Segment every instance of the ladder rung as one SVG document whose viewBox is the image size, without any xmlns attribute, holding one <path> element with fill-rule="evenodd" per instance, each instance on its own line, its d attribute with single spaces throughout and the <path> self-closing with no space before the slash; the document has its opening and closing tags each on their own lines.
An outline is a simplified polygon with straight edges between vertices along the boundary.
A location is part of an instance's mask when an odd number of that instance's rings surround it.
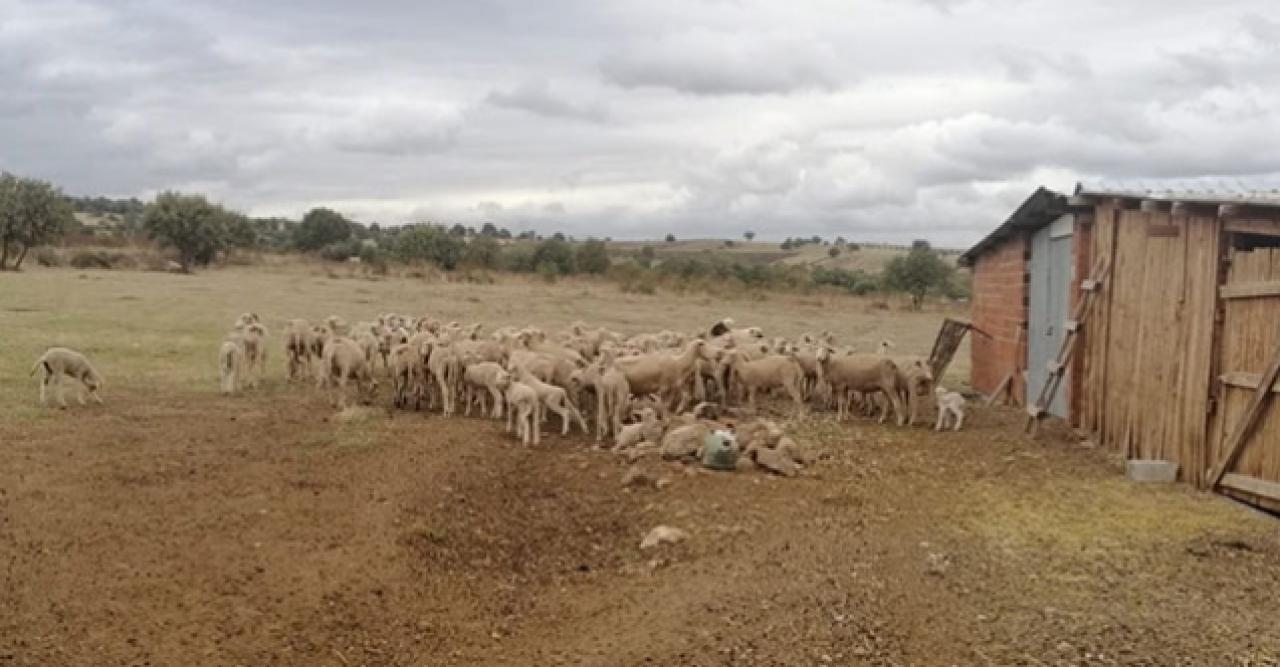
<svg viewBox="0 0 1280 667">
<path fill-rule="evenodd" d="M 1063 365 L 1057 361 L 1051 360 L 1046 363 L 1046 367 L 1047 371 L 1051 374 L 1057 374 L 1061 372 L 1063 368 Z"/>
<path fill-rule="evenodd" d="M 1099 287 L 1100 283 L 1098 280 L 1092 279 L 1087 279 L 1081 282 L 1081 289 L 1085 291 L 1095 291 Z"/>
<path fill-rule="evenodd" d="M 1039 418 L 1042 413 L 1043 413 L 1043 409 L 1037 405 L 1032 404 L 1027 407 L 1027 413 L 1032 419 Z"/>
<path fill-rule="evenodd" d="M 1077 320 L 1067 320 L 1064 326 L 1067 332 L 1071 333 L 1075 333 L 1079 330 L 1080 324 Z"/>
</svg>

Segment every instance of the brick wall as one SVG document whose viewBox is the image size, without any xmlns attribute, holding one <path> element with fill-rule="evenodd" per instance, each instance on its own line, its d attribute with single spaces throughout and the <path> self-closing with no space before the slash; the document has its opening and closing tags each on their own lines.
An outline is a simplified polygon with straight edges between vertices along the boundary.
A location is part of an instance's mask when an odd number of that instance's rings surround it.
<svg viewBox="0 0 1280 667">
<path fill-rule="evenodd" d="M 1025 332 L 1020 339 L 1019 331 L 1026 326 L 1028 283 L 1027 272 L 1028 240 L 1025 235 L 1019 234 L 1004 241 L 978 257 L 973 268 L 972 323 L 991 338 L 975 333 L 971 340 L 971 385 L 975 389 L 988 395 L 995 390 L 1005 375 L 1013 372 L 1012 394 L 1020 404 L 1025 404 L 1025 384 L 1021 371 L 1025 365 Z"/>
</svg>

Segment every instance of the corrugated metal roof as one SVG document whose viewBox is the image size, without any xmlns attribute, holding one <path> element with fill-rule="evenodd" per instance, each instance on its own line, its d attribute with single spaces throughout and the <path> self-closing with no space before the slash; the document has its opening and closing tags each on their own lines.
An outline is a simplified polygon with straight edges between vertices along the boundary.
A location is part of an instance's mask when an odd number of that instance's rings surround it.
<svg viewBox="0 0 1280 667">
<path fill-rule="evenodd" d="M 1008 219 L 958 258 L 958 263 L 962 266 L 972 266 L 976 258 L 1005 239 L 1019 232 L 1033 231 L 1050 223 L 1068 210 L 1068 202 L 1065 196 L 1040 186 L 1010 215 Z"/>
<path fill-rule="evenodd" d="M 1077 185 L 1075 194 L 1079 196 L 1098 196 L 1130 198 L 1174 202 L 1221 204 L 1239 204 L 1263 206 L 1280 206 L 1280 181 L 1260 182 L 1250 182 L 1240 179 L 1203 177 L 1205 178 L 1148 180 L 1082 182 Z"/>
</svg>

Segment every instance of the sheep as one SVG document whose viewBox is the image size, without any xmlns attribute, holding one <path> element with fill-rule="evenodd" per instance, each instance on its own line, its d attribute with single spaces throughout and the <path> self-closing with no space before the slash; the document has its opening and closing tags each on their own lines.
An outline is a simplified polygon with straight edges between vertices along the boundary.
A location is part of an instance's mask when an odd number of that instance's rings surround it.
<svg viewBox="0 0 1280 667">
<path fill-rule="evenodd" d="M 445 416 L 452 416 L 456 409 L 455 401 L 461 368 L 460 360 L 455 350 L 451 344 L 438 341 L 429 348 L 429 353 L 426 359 L 426 369 L 435 378 L 440 392 L 442 413 Z"/>
<path fill-rule="evenodd" d="M 666 425 L 657 418 L 656 412 L 650 408 L 646 408 L 640 411 L 640 421 L 630 424 L 623 425 L 617 432 L 615 438 L 615 449 L 624 449 L 645 441 L 652 442 L 660 442 Z"/>
<path fill-rule="evenodd" d="M 965 418 L 965 399 L 961 394 L 947 390 L 939 385 L 935 390 L 935 394 L 938 410 L 938 415 L 934 431 L 940 431 L 945 428 L 950 416 L 954 418 L 954 425 L 952 430 L 957 431 L 961 429 Z"/>
<path fill-rule="evenodd" d="M 239 331 L 233 334 L 242 349 L 243 357 L 244 378 L 251 387 L 256 387 L 258 382 L 254 375 L 260 377 L 265 374 L 265 368 L 267 352 L 266 343 L 267 331 L 265 327 L 259 323 L 255 322 L 249 324 Z"/>
<path fill-rule="evenodd" d="M 370 367 L 360 346 L 353 340 L 341 337 L 333 339 L 326 349 L 324 360 L 324 371 L 328 379 L 326 383 L 336 383 L 338 395 L 335 405 L 341 407 L 345 405 L 347 380 L 355 380 L 358 401 L 364 393 L 371 397 L 376 394 L 377 383 L 370 371 Z"/>
<path fill-rule="evenodd" d="M 252 324 L 257 324 L 261 322 L 260 316 L 253 312 L 246 312 L 237 317 L 232 328 L 236 331 L 242 330 Z"/>
<path fill-rule="evenodd" d="M 831 386 L 833 396 L 837 401 L 838 419 L 843 420 L 847 415 L 846 397 L 849 392 L 869 393 L 882 392 L 888 397 L 899 426 L 905 425 L 906 412 L 902 404 L 897 382 L 898 366 L 890 359 L 881 355 L 855 354 L 837 356 L 831 348 L 825 347 L 820 350 L 817 358 L 823 369 L 823 374 Z M 881 417 L 882 422 L 887 416 L 888 410 Z"/>
<path fill-rule="evenodd" d="M 689 398 L 684 388 L 690 376 L 696 369 L 696 363 L 699 358 L 714 362 L 719 357 L 703 339 L 694 339 L 678 354 L 656 353 L 633 357 L 621 357 L 614 362 L 625 375 L 632 391 L 639 394 L 654 393 L 660 394 L 668 405 L 674 403 L 676 412 L 682 411 Z"/>
<path fill-rule="evenodd" d="M 325 319 L 325 325 L 330 334 L 337 336 L 348 336 L 351 330 L 351 328 L 345 320 L 335 315 L 332 315 Z"/>
<path fill-rule="evenodd" d="M 894 358 L 898 371 L 896 383 L 899 395 L 908 412 L 907 425 L 911 425 L 915 423 L 919 407 L 923 399 L 930 393 L 935 379 L 927 362 L 919 357 Z"/>
<path fill-rule="evenodd" d="M 748 406 L 754 410 L 756 392 L 776 387 L 784 389 L 793 400 L 797 415 L 804 413 L 804 403 L 801 391 L 804 372 L 797 361 L 792 356 L 770 355 L 754 361 L 747 361 L 736 349 L 728 353 L 728 363 L 735 378 L 746 391 Z"/>
<path fill-rule="evenodd" d="M 393 346 L 388 356 L 388 372 L 390 376 L 393 396 L 393 405 L 398 408 L 407 406 L 410 393 L 415 390 L 415 381 L 416 377 L 415 368 L 418 358 L 413 347 L 406 343 Z"/>
<path fill-rule="evenodd" d="M 581 414 L 568 399 L 567 392 L 561 387 L 545 383 L 533 375 L 526 367 L 519 365 L 514 365 L 508 368 L 512 373 L 515 380 L 534 389 L 543 406 L 560 416 L 562 424 L 562 436 L 568 434 L 570 423 L 568 417 L 572 416 L 579 424 L 584 434 L 589 432 Z M 540 422 L 534 426 L 540 431 Z"/>
<path fill-rule="evenodd" d="M 312 357 L 316 356 L 314 343 L 315 331 L 305 320 L 294 319 L 288 321 L 285 328 L 284 341 L 286 356 L 288 363 L 288 378 L 290 382 L 310 374 Z"/>
<path fill-rule="evenodd" d="M 245 365 L 245 355 L 243 345 L 234 337 L 223 341 L 219 349 L 219 367 L 221 392 L 225 395 L 232 395 L 238 390 L 239 382 L 242 376 Z"/>
<path fill-rule="evenodd" d="M 596 442 L 600 442 L 610 434 L 616 435 L 622 427 L 622 417 L 625 412 L 631 392 L 630 385 L 624 374 L 606 359 L 602 359 L 584 369 L 574 372 L 571 382 L 575 391 L 582 386 L 592 386 L 597 398 L 596 421 Z"/>
<path fill-rule="evenodd" d="M 67 405 L 65 400 L 63 383 L 64 377 L 70 377 L 80 381 L 89 394 L 98 404 L 102 404 L 103 400 L 99 392 L 104 383 L 102 378 L 84 355 L 77 351 L 63 347 L 50 347 L 35 362 L 29 374 L 32 377 L 38 369 L 43 371 L 39 393 L 40 405 L 46 405 L 46 388 L 52 383 L 57 384 L 57 399 L 61 408 L 66 409 Z M 85 405 L 85 393 L 82 389 L 77 395 L 80 405 Z"/>
<path fill-rule="evenodd" d="M 482 412 L 484 408 L 484 392 L 488 392 L 493 400 L 493 406 L 491 412 L 491 418 L 499 419 L 503 418 L 503 394 L 511 381 L 510 374 L 499 365 L 492 362 L 482 362 L 469 365 L 464 369 L 462 377 L 465 388 L 465 415 L 470 416 L 473 396 L 479 399 Z"/>
<path fill-rule="evenodd" d="M 513 423 L 517 434 L 524 446 L 535 445 L 540 443 L 541 402 L 535 389 L 530 386 L 520 382 L 511 382 L 506 390 L 507 412 L 507 432 L 511 432 Z"/>
</svg>

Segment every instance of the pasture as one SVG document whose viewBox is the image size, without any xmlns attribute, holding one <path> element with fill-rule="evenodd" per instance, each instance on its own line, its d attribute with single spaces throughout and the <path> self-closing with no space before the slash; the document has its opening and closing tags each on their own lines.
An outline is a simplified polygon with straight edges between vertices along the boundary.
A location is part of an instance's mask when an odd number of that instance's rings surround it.
<svg viewBox="0 0 1280 667">
<path fill-rule="evenodd" d="M 842 344 L 868 351 L 886 337 L 903 353 L 926 354 L 943 316 L 964 312 L 883 310 L 854 297 L 774 295 L 724 299 L 696 295 L 626 294 L 602 282 L 501 280 L 491 284 L 335 276 L 303 264 L 222 269 L 189 276 L 156 273 L 38 269 L 0 276 L 0 665 L 204 664 L 215 665 L 452 665 L 1097 664 L 1276 665 L 1280 651 L 1280 537 L 1275 519 L 1182 485 L 1139 487 L 1123 480 L 1121 461 L 1048 426 L 1036 442 L 1020 436 L 1021 411 L 977 406 L 960 434 L 813 415 L 786 428 L 820 454 L 819 462 L 793 480 L 751 472 L 718 473 L 648 458 L 639 465 L 671 482 L 663 489 L 624 489 L 619 482 L 627 466 L 576 431 L 564 438 L 548 426 L 539 448 L 520 448 L 496 421 L 389 410 L 385 387 L 375 408 L 338 413 L 314 386 L 286 385 L 279 331 L 285 318 L 340 315 L 352 321 L 388 311 L 497 326 L 534 324 L 554 331 L 577 320 L 626 332 L 699 329 L 725 315 L 780 337 L 831 329 Z M 104 407 L 39 408 L 30 363 L 55 343 L 85 351 L 106 379 Z M 218 394 L 216 349 L 237 314 L 258 311 L 271 332 L 267 383 L 237 397 Z M 646 531 L 661 523 L 686 529 L 689 541 L 651 553 L 636 548 Z M 967 376 L 968 348 L 961 348 L 945 384 L 955 388 Z"/>
</svg>

